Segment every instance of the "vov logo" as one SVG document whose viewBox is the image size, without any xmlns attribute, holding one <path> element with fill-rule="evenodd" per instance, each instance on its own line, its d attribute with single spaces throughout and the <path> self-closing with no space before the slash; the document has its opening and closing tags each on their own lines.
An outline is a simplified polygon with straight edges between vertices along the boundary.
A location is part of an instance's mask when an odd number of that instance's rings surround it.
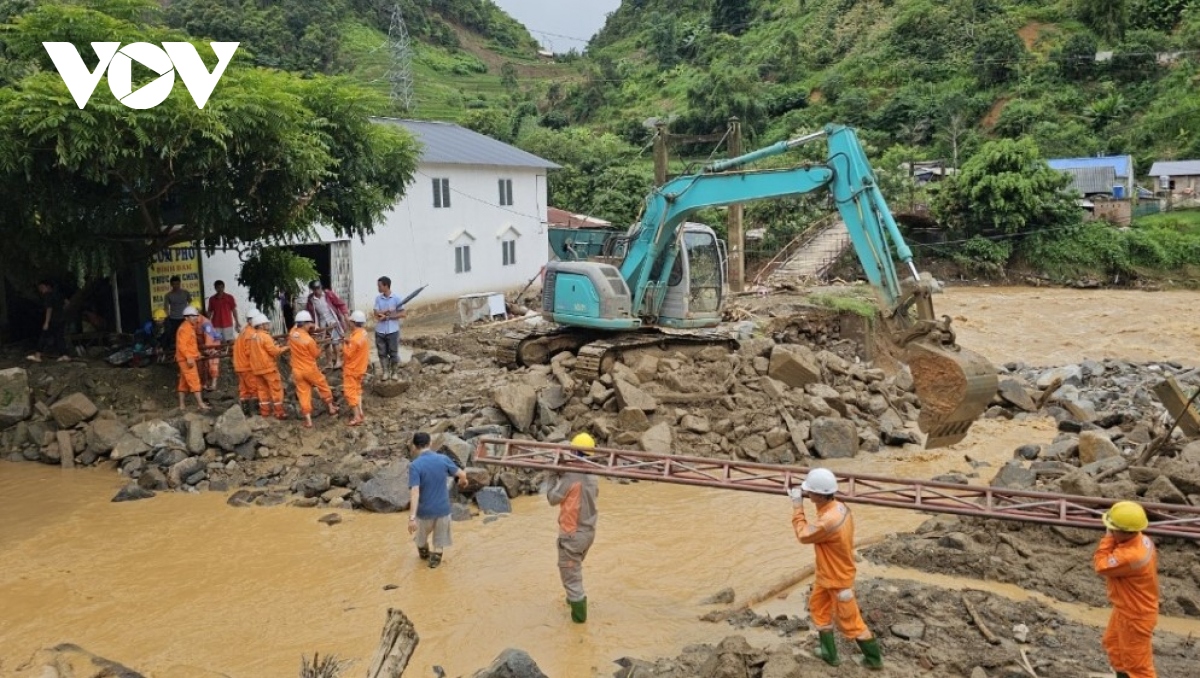
<svg viewBox="0 0 1200 678">
<path fill-rule="evenodd" d="M 119 42 L 91 42 L 99 62 L 94 71 L 89 71 L 75 45 L 65 42 L 42 42 L 79 109 L 85 108 L 101 78 L 107 70 L 109 87 L 114 96 L 126 107 L 134 109 L 150 109 L 163 102 L 172 92 L 177 71 L 199 109 L 203 109 L 240 43 L 236 42 L 211 42 L 210 46 L 219 59 L 213 71 L 209 72 L 192 44 L 185 42 L 163 42 L 162 46 L 141 42 L 121 46 Z M 160 76 L 134 92 L 132 88 L 132 64 L 135 60 Z"/>
</svg>

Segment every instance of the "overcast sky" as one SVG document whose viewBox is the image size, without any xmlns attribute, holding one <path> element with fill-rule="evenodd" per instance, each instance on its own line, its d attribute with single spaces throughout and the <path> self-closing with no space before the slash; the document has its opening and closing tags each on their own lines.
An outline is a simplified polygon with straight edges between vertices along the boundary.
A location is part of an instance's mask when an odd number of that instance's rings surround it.
<svg viewBox="0 0 1200 678">
<path fill-rule="evenodd" d="M 529 29 L 535 39 L 539 40 L 544 48 L 557 52 L 565 52 L 573 48 L 582 51 L 586 46 L 586 40 L 595 34 L 603 25 L 607 14 L 620 6 L 620 0 L 492 0 L 499 6 Z"/>
</svg>

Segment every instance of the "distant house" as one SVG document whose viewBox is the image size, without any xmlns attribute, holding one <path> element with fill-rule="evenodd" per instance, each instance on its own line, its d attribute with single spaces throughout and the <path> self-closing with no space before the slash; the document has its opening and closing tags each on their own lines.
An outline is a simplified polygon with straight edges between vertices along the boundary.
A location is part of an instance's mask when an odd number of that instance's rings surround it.
<svg viewBox="0 0 1200 678">
<path fill-rule="evenodd" d="M 1067 188 L 1078 193 L 1081 197 L 1088 199 L 1098 196 L 1110 196 L 1114 193 L 1113 188 L 1117 183 L 1117 178 L 1113 167 L 1086 167 L 1082 168 L 1068 168 L 1061 171 L 1071 177 L 1071 183 Z"/>
<path fill-rule="evenodd" d="M 911 176 L 918 184 L 925 184 L 933 182 L 939 182 L 948 176 L 955 174 L 958 170 L 945 166 L 945 161 L 941 160 L 933 161 L 919 161 L 912 163 L 905 162 L 900 165 L 900 169 Z"/>
<path fill-rule="evenodd" d="M 547 261 L 547 172 L 560 166 L 489 137 L 451 123 L 379 118 L 373 123 L 398 126 L 414 136 L 422 147 L 414 179 L 402 199 L 384 213 L 383 222 L 362 240 L 341 238 L 318 224 L 313 241 L 291 247 L 300 255 L 313 259 L 322 280 L 354 309 L 370 311 L 377 293 L 376 279 L 385 275 L 393 280 L 393 291 L 402 296 L 423 284 L 429 287 L 411 306 L 450 301 L 467 294 L 506 291 L 523 286 Z M 220 250 L 202 257 L 203 280 L 223 279 L 243 310 L 250 307 L 247 291 L 235 282 L 242 264 L 237 251 Z"/>
<path fill-rule="evenodd" d="M 1135 195 L 1136 188 L 1133 157 L 1129 155 L 1090 157 L 1049 159 L 1047 163 L 1053 169 L 1068 173 L 1072 170 L 1111 168 L 1113 172 L 1115 180 L 1110 190 L 1096 194 L 1104 193 L 1116 199 L 1128 199 Z"/>
<path fill-rule="evenodd" d="M 1184 160 L 1180 161 L 1160 161 L 1153 163 L 1149 175 L 1156 180 L 1159 193 L 1168 195 L 1176 199 L 1192 199 L 1197 198 L 1200 191 L 1200 160 Z"/>
</svg>

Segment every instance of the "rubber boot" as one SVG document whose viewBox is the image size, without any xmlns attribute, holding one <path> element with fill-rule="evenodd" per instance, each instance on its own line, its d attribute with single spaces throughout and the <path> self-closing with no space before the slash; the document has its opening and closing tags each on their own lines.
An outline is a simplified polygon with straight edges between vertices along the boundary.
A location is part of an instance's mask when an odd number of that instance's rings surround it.
<svg viewBox="0 0 1200 678">
<path fill-rule="evenodd" d="M 1116 678 L 1130 678 L 1128 673 L 1122 672 L 1116 672 Z"/>
<path fill-rule="evenodd" d="M 859 663 L 865 668 L 873 670 L 883 670 L 883 662 L 880 649 L 877 638 L 872 638 L 867 640 L 858 640 L 857 643 L 863 654 L 863 656 Z"/>
<path fill-rule="evenodd" d="M 812 654 L 832 666 L 839 666 L 841 663 L 838 653 L 835 636 L 832 631 L 821 631 L 819 634 L 819 646 Z"/>
<path fill-rule="evenodd" d="M 571 618 L 574 623 L 585 623 L 587 620 L 587 598 L 585 597 L 578 601 L 568 601 L 571 609 Z"/>
</svg>

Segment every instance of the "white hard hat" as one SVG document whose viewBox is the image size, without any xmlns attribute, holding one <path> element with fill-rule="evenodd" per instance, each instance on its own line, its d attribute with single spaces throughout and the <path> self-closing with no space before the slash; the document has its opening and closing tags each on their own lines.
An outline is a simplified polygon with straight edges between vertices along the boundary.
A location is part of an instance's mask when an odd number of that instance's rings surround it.
<svg viewBox="0 0 1200 678">
<path fill-rule="evenodd" d="M 255 318 L 261 314 L 257 309 L 248 309 L 245 315 L 247 321 L 252 323 Z"/>
<path fill-rule="evenodd" d="M 189 305 L 183 311 L 183 317 L 194 316 L 198 316 L 199 314 L 198 310 L 194 307 Z"/>
<path fill-rule="evenodd" d="M 810 471 L 801 485 L 801 489 L 809 493 L 821 495 L 831 495 L 836 494 L 838 487 L 838 481 L 835 475 L 827 469 L 821 468 L 815 468 Z"/>
<path fill-rule="evenodd" d="M 308 322 L 313 322 L 313 319 L 311 315 L 308 311 L 299 311 L 295 316 L 295 320 L 296 324 Z"/>
<path fill-rule="evenodd" d="M 357 310 L 350 315 L 350 320 L 355 323 L 366 323 L 366 315 L 363 311 Z"/>
<path fill-rule="evenodd" d="M 271 322 L 264 314 L 257 313 L 250 321 L 253 326 L 257 327 L 261 325 L 268 324 Z"/>
</svg>

